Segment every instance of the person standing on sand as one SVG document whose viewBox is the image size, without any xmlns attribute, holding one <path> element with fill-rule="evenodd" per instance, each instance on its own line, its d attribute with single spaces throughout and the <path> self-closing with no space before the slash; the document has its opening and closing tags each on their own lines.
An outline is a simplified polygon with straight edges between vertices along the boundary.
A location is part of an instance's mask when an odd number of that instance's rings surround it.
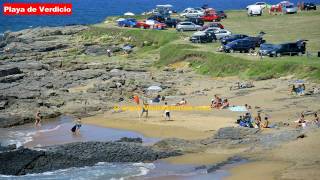
<svg viewBox="0 0 320 180">
<path fill-rule="evenodd" d="M 146 114 L 146 118 L 148 118 L 148 113 L 149 105 L 145 100 L 143 103 L 142 111 L 140 115 L 140 119 L 142 117 L 145 112 Z"/>
<path fill-rule="evenodd" d="M 138 95 L 134 95 L 133 98 L 134 102 L 138 105 L 140 104 L 140 101 Z"/>
<path fill-rule="evenodd" d="M 164 110 L 165 120 L 169 119 L 167 120 L 170 121 L 171 120 L 170 117 L 171 119 L 170 114 L 170 110 L 168 104 L 167 106 L 167 102 L 165 102 Z"/>
<path fill-rule="evenodd" d="M 35 115 L 35 125 L 36 127 L 40 127 L 41 125 L 41 115 L 40 111 L 37 111 Z"/>
</svg>

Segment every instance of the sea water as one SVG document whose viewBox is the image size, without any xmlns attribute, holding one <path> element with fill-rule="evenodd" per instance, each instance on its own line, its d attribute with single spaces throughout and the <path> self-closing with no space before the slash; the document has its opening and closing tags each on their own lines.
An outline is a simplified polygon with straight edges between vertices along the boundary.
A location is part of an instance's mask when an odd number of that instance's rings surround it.
<svg viewBox="0 0 320 180">
<path fill-rule="evenodd" d="M 94 24 L 103 21 L 107 16 L 116 15 L 121 15 L 126 12 L 141 13 L 152 9 L 159 4 L 172 4 L 175 10 L 180 11 L 188 7 L 200 7 L 205 4 L 218 10 L 243 9 L 248 5 L 256 2 L 258 0 L 182 0 L 113 0 L 36 0 L 35 2 L 71 3 L 73 4 L 73 14 L 70 16 L 4 16 L 1 12 L 0 17 L 0 33 L 10 30 L 11 31 L 15 31 L 27 28 L 42 26 L 55 26 L 73 24 Z M 4 2 L 34 2 L 31 0 L 4 0 L 6 1 L 0 1 L 1 8 Z M 277 4 L 282 0 L 268 0 L 267 3 L 272 4 Z M 320 0 L 313 0 L 311 1 L 319 4 Z M 299 1 L 297 0 L 291 0 L 291 2 L 296 3 Z"/>
</svg>

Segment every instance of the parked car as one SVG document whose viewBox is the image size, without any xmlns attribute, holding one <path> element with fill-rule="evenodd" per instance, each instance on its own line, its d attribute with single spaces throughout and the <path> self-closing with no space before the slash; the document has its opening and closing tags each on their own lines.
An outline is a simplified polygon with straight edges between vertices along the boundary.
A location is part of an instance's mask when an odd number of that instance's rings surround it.
<svg viewBox="0 0 320 180">
<path fill-rule="evenodd" d="M 129 19 L 120 19 L 117 21 L 118 25 L 118 26 L 123 27 L 136 27 L 137 23 L 136 19 L 132 18 L 127 18 Z"/>
<path fill-rule="evenodd" d="M 214 33 L 210 32 L 198 32 L 194 33 L 190 38 L 190 41 L 194 43 L 207 43 L 212 42 L 217 40 L 217 39 Z"/>
<path fill-rule="evenodd" d="M 195 31 L 200 30 L 201 26 L 195 24 L 191 22 L 181 22 L 177 25 L 176 30 L 179 31 Z"/>
<path fill-rule="evenodd" d="M 222 44 L 225 45 L 235 40 L 242 39 L 248 37 L 247 35 L 241 34 L 236 34 L 232 35 L 228 37 L 222 38 L 221 41 Z"/>
<path fill-rule="evenodd" d="M 316 10 L 317 9 L 315 4 L 313 3 L 304 3 L 302 6 L 302 10 Z"/>
<path fill-rule="evenodd" d="M 179 19 L 169 18 L 168 17 L 165 21 L 165 23 L 167 26 L 168 27 L 176 28 L 176 25 L 181 21 Z"/>
<path fill-rule="evenodd" d="M 188 19 L 185 21 L 192 22 L 195 24 L 202 26 L 204 25 L 204 22 L 202 18 L 198 17 L 194 17 L 190 18 L 186 18 Z"/>
<path fill-rule="evenodd" d="M 199 17 L 204 15 L 204 12 L 203 11 L 193 10 L 188 10 L 188 11 L 181 13 L 180 16 L 183 17 L 189 18 L 190 17 Z"/>
<path fill-rule="evenodd" d="M 223 11 L 216 11 L 217 15 L 220 16 L 221 19 L 227 19 L 227 14 Z"/>
<path fill-rule="evenodd" d="M 217 22 L 221 21 L 221 17 L 215 13 L 213 14 L 214 13 L 210 14 L 206 14 L 203 16 L 200 17 L 205 21 L 210 22 Z"/>
<path fill-rule="evenodd" d="M 165 29 L 167 27 L 166 24 L 158 22 L 158 21 L 151 20 L 147 20 L 145 21 L 138 21 L 136 26 L 139 28 L 144 29 Z"/>
<path fill-rule="evenodd" d="M 164 16 L 160 15 L 154 15 L 150 17 L 149 16 L 148 20 L 153 20 L 163 23 L 165 22 L 165 20 Z"/>
<path fill-rule="evenodd" d="M 226 37 L 231 36 L 232 33 L 230 31 L 223 29 L 218 29 L 214 31 L 215 34 L 218 40 L 219 40 Z"/>
<path fill-rule="evenodd" d="M 260 47 L 261 44 L 265 43 L 265 39 L 264 41 L 262 37 L 245 37 L 244 39 L 248 40 L 255 44 L 255 47 Z"/>
<path fill-rule="evenodd" d="M 260 47 L 259 54 L 262 56 L 279 57 L 283 55 L 299 55 L 305 54 L 306 48 L 306 40 L 299 40 L 296 42 L 280 44 L 262 44 Z"/>
<path fill-rule="evenodd" d="M 236 51 L 243 52 L 248 52 L 255 49 L 255 44 L 248 40 L 244 39 L 239 39 L 234 41 L 233 41 L 223 46 L 223 50 L 228 53 L 232 53 Z"/>
<path fill-rule="evenodd" d="M 211 27 L 217 27 L 221 29 L 224 29 L 224 27 L 221 23 L 213 22 L 208 24 L 207 24 L 202 27 L 201 30 L 204 30 Z"/>
<path fill-rule="evenodd" d="M 297 6 L 296 8 L 293 4 L 289 4 L 291 5 L 284 6 L 283 9 L 284 10 L 286 14 L 293 14 L 297 13 L 297 9 L 298 11 Z"/>
<path fill-rule="evenodd" d="M 248 16 L 252 16 L 256 15 L 257 16 L 261 16 L 263 11 L 263 10 L 260 5 L 251 5 L 247 7 L 247 12 Z"/>
</svg>

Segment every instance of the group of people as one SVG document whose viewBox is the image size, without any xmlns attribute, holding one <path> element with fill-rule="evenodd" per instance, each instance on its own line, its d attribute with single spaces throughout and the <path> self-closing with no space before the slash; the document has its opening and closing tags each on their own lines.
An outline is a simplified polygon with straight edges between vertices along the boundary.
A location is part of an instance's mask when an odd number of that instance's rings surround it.
<svg viewBox="0 0 320 180">
<path fill-rule="evenodd" d="M 299 128 L 299 127 L 303 128 L 307 127 L 308 124 L 313 123 L 319 126 L 320 126 L 320 120 L 317 114 L 318 113 L 314 113 L 314 117 L 313 120 L 309 121 L 308 122 L 305 118 L 305 115 L 302 113 L 301 112 L 299 119 L 294 122 L 297 123 L 297 126 L 295 127 Z"/>
<path fill-rule="evenodd" d="M 145 114 L 145 118 L 148 118 L 149 113 L 149 109 L 150 103 L 149 105 L 148 101 L 144 100 L 142 104 L 142 109 L 140 115 L 139 113 L 139 118 L 143 117 Z M 164 117 L 165 120 L 171 120 L 171 117 L 170 108 L 167 102 L 165 102 L 164 105 L 163 109 Z M 149 102 L 151 103 L 160 103 L 160 101 L 165 101 L 165 97 L 163 96 L 158 95 Z M 185 98 L 182 98 L 180 102 L 174 104 L 174 106 L 182 106 L 187 104 L 187 102 Z M 138 95 L 134 95 L 133 97 L 133 101 L 134 101 L 136 105 L 140 106 L 140 99 Z"/>
<path fill-rule="evenodd" d="M 74 126 L 71 129 L 72 134 L 75 135 L 79 135 L 80 133 L 80 129 L 82 125 L 81 118 L 77 118 L 74 122 Z M 36 128 L 40 128 L 41 126 L 42 115 L 41 115 L 40 111 L 37 111 L 35 115 L 35 126 Z"/>
<path fill-rule="evenodd" d="M 256 128 L 270 128 L 270 124 L 269 119 L 266 115 L 263 120 L 260 113 L 258 112 L 256 117 L 254 118 L 253 119 L 251 113 L 248 112 L 244 115 L 239 117 L 239 119 L 237 119 L 236 123 L 243 127 Z"/>
<path fill-rule="evenodd" d="M 292 87 L 290 91 L 291 94 L 300 95 L 304 95 L 305 94 L 305 90 L 306 90 L 305 84 L 299 84 L 297 88 L 296 85 L 292 85 Z"/>
<path fill-rule="evenodd" d="M 214 99 L 211 100 L 211 104 L 210 107 L 212 108 L 221 109 L 225 109 L 229 107 L 230 105 L 228 99 L 223 99 L 218 96 L 219 95 L 214 95 Z"/>
</svg>

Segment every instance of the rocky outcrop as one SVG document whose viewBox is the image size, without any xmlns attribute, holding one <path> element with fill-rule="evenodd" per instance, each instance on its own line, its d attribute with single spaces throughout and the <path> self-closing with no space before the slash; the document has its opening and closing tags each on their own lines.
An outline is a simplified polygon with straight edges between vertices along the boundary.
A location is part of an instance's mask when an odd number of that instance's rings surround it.
<svg viewBox="0 0 320 180">
<path fill-rule="evenodd" d="M 253 135 L 259 132 L 259 129 L 255 128 L 246 128 L 230 127 L 226 127 L 224 128 L 220 128 L 215 136 L 216 139 L 231 139 L 233 140 L 242 139 L 248 136 Z"/>
<path fill-rule="evenodd" d="M 180 155 L 182 154 L 176 151 L 161 151 L 155 150 L 150 147 L 145 146 L 135 143 L 105 142 L 77 142 L 79 143 L 74 143 L 49 147 L 39 151 L 22 148 L 12 151 L 0 153 L 0 174 L 11 175 L 23 175 L 29 173 L 38 173 L 60 169 L 75 167 L 91 166 L 99 162 L 135 162 L 154 161 L 158 159 Z"/>
</svg>

